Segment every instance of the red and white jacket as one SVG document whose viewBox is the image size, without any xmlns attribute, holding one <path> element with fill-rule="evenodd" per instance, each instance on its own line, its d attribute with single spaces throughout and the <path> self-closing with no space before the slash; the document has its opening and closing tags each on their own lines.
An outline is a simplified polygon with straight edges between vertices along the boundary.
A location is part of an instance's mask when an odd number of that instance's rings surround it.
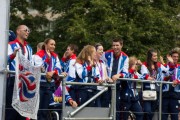
<svg viewBox="0 0 180 120">
<path fill-rule="evenodd" d="M 51 52 L 51 56 L 50 59 L 47 55 L 45 50 L 41 50 L 35 54 L 34 59 L 34 65 L 37 66 L 42 66 L 44 70 L 43 72 L 47 72 L 54 71 L 56 72 L 54 73 L 59 75 L 62 71 L 61 68 L 62 70 L 59 59 L 57 54 L 53 52 Z M 42 76 L 41 78 L 41 82 L 45 82 L 47 81 L 45 77 L 46 76 Z M 53 82 L 54 82 L 54 80 L 50 81 Z"/>
</svg>

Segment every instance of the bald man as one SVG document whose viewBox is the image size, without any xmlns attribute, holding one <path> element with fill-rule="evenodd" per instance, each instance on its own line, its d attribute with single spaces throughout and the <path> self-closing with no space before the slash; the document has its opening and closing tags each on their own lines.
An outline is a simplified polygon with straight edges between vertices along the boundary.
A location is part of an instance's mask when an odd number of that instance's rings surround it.
<svg viewBox="0 0 180 120">
<path fill-rule="evenodd" d="M 31 61 L 32 59 L 32 49 L 28 44 L 26 40 L 28 39 L 30 32 L 29 28 L 25 25 L 19 25 L 16 30 L 16 34 L 17 36 L 15 40 L 8 43 L 8 60 L 9 70 L 14 71 L 15 71 L 15 62 L 14 58 L 16 57 L 17 51 L 21 52 L 27 59 Z M 5 120 L 23 120 L 27 119 L 23 117 L 15 110 L 14 110 L 11 105 L 12 103 L 13 90 L 14 86 L 15 76 L 14 74 L 9 74 L 8 80 L 7 81 L 6 98 L 6 111 Z"/>
</svg>

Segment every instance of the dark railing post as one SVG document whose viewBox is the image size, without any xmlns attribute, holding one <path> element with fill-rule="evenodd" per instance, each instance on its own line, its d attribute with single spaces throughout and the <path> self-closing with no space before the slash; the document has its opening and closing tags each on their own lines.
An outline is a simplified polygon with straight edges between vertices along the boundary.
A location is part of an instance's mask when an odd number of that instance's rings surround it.
<svg viewBox="0 0 180 120">
<path fill-rule="evenodd" d="M 159 120 L 161 120 L 162 108 L 162 87 L 163 83 L 161 81 L 160 85 L 159 98 Z"/>
<path fill-rule="evenodd" d="M 64 112 L 65 106 L 65 101 L 66 103 L 65 98 L 65 91 L 66 87 L 65 89 L 66 85 L 66 80 L 67 79 L 63 78 L 62 83 L 62 93 L 63 91 L 62 96 L 62 115 L 61 116 L 62 120 L 64 120 L 64 113 L 65 111 Z"/>
</svg>

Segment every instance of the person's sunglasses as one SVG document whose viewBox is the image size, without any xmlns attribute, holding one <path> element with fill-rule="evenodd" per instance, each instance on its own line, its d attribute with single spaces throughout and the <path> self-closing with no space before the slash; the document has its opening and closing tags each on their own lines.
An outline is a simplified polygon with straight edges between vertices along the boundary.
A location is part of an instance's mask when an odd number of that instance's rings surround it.
<svg viewBox="0 0 180 120">
<path fill-rule="evenodd" d="M 30 29 L 24 29 L 26 30 L 21 30 L 28 33 L 32 32 L 30 30 Z"/>
</svg>

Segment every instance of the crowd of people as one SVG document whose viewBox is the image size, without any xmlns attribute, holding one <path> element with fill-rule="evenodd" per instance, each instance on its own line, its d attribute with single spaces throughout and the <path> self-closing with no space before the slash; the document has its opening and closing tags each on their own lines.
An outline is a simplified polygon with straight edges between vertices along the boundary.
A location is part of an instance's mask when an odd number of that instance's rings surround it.
<svg viewBox="0 0 180 120">
<path fill-rule="evenodd" d="M 170 113 L 171 115 L 171 120 L 178 120 L 180 93 L 180 65 L 178 63 L 180 48 L 174 48 L 169 52 L 165 63 L 162 58 L 158 62 L 158 51 L 152 48 L 147 51 L 147 58 L 145 62 L 141 62 L 137 57 L 133 56 L 128 57 L 128 55 L 122 51 L 123 41 L 121 38 L 116 38 L 112 40 L 112 49 L 105 51 L 102 44 L 98 43 L 94 45 L 86 45 L 77 55 L 78 48 L 76 44 L 69 44 L 61 60 L 55 52 L 56 43 L 54 39 L 49 38 L 37 45 L 37 52 L 33 55 L 32 49 L 26 40 L 27 40 L 30 33 L 29 28 L 25 25 L 19 25 L 16 30 L 16 38 L 8 43 L 8 61 L 9 69 L 14 71 L 15 61 L 14 59 L 18 51 L 20 52 L 36 66 L 41 66 L 43 73 L 46 73 L 46 76 L 41 76 L 40 83 L 40 102 L 38 116 L 38 120 L 47 120 L 49 104 L 53 96 L 55 102 L 62 102 L 62 87 L 61 82 L 57 81 L 57 76 L 61 74 L 65 76 L 66 81 L 70 82 L 93 83 L 97 83 L 101 84 L 106 83 L 111 84 L 116 83 L 116 120 L 128 120 L 129 111 L 133 112 L 137 120 L 152 120 L 154 113 L 157 109 L 159 104 L 159 97 L 154 100 L 143 100 L 142 97 L 141 92 L 147 90 L 156 91 L 158 96 L 160 89 L 159 84 L 155 82 L 149 83 L 143 83 L 140 91 L 137 90 L 137 83 L 132 81 L 122 81 L 118 78 L 125 78 L 158 81 L 170 81 L 174 84 L 163 84 L 162 105 L 162 120 L 167 120 Z M 73 107 L 80 106 L 105 87 L 103 86 L 67 85 L 65 95 L 66 104 Z M 15 76 L 10 74 L 7 81 L 6 100 L 6 120 L 20 120 L 26 119 L 14 110 L 11 105 Z M 111 90 L 110 88 L 96 99 L 87 105 L 90 107 L 111 107 Z"/>
</svg>

